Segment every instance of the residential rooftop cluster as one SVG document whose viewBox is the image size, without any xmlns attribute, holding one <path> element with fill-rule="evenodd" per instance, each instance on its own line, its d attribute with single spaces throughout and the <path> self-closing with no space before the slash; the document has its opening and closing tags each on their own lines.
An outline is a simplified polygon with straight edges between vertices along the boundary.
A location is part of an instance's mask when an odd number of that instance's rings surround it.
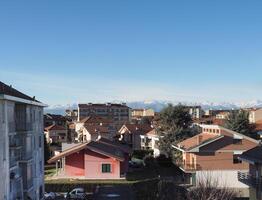
<svg viewBox="0 0 262 200">
<path fill-rule="evenodd" d="M 67 109 L 64 116 L 55 114 L 44 113 L 45 104 L 18 91 L 12 87 L 0 82 L 0 120 L 2 124 L 0 128 L 0 170 L 1 174 L 0 191 L 0 199 L 6 200 L 21 199 L 44 199 L 46 180 L 74 179 L 79 180 L 123 180 L 127 178 L 128 173 L 139 170 L 134 168 L 134 154 L 139 152 L 150 153 L 152 157 L 157 159 L 163 155 L 167 156 L 160 146 L 165 133 L 161 133 L 159 122 L 161 118 L 161 113 L 157 113 L 152 109 L 133 109 L 124 104 L 109 103 L 101 104 L 94 103 L 78 104 L 78 108 L 74 110 Z M 262 196 L 261 188 L 262 184 L 262 148 L 260 144 L 260 137 L 262 130 L 262 109 L 242 109 L 249 113 L 249 124 L 255 127 L 254 137 L 245 135 L 225 127 L 228 118 L 233 110 L 209 110 L 205 111 L 199 106 L 185 106 L 193 121 L 192 126 L 197 127 L 198 133 L 170 146 L 175 151 L 181 155 L 181 159 L 173 163 L 180 171 L 181 183 L 190 187 L 197 187 L 199 182 L 205 178 L 207 173 L 217 179 L 218 186 L 230 188 L 237 191 L 238 197 L 261 200 Z M 44 175 L 45 164 L 54 167 L 55 173 L 48 177 Z M 48 159 L 44 157 L 44 152 L 48 146 L 51 155 Z"/>
</svg>

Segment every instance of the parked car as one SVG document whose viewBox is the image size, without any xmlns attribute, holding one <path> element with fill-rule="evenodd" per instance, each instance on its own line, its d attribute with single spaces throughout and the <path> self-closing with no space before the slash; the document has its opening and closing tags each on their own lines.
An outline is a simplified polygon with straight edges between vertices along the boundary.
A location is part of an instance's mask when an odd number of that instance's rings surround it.
<svg viewBox="0 0 262 200">
<path fill-rule="evenodd" d="M 53 192 L 48 192 L 50 193 L 45 192 L 44 197 L 45 200 L 55 200 L 56 196 L 57 195 Z"/>
<path fill-rule="evenodd" d="M 66 194 L 65 197 L 66 199 L 70 199 L 81 200 L 87 199 L 87 196 L 83 188 L 76 188 Z"/>
</svg>

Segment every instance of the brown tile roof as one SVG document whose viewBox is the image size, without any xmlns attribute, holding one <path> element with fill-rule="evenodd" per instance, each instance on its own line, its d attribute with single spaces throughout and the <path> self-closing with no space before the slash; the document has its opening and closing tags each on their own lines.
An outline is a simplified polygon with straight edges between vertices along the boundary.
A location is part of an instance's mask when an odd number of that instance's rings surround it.
<svg viewBox="0 0 262 200">
<path fill-rule="evenodd" d="M 209 141 L 215 140 L 216 139 L 220 136 L 221 136 L 220 134 L 210 133 L 201 133 L 193 137 L 187 139 L 177 144 L 177 146 L 185 150 L 189 150 L 200 145 L 205 143 Z"/>
<path fill-rule="evenodd" d="M 260 120 L 256 122 L 255 127 L 256 132 L 257 131 L 261 131 L 262 129 L 262 120 Z"/>
<path fill-rule="evenodd" d="M 128 145 L 121 144 L 121 143 L 116 141 L 112 141 L 108 139 L 102 137 L 98 140 L 97 141 L 97 142 L 102 143 L 104 143 L 110 146 L 112 146 L 116 147 L 120 149 L 124 152 L 129 154 L 133 151 L 132 150 Z"/>
<path fill-rule="evenodd" d="M 84 125 L 84 126 L 86 129 L 90 134 L 103 133 L 109 133 L 109 128 L 107 126 L 91 125 Z"/>
<path fill-rule="evenodd" d="M 38 101 L 34 98 L 27 95 L 17 90 L 12 87 L 7 85 L 0 81 L 0 94 L 8 95 L 11 96 L 24 99 L 32 101 L 38 102 L 40 101 Z"/>
<path fill-rule="evenodd" d="M 124 156 L 124 151 L 116 145 L 113 145 L 108 143 L 104 141 L 105 142 L 93 141 L 89 141 L 91 142 L 84 143 L 80 143 L 80 144 L 73 147 L 64 151 L 48 160 L 48 163 L 52 163 L 62 158 L 72 154 L 80 151 L 84 149 L 88 149 L 99 154 L 114 158 L 120 161 L 124 161 L 125 157 Z"/>
<path fill-rule="evenodd" d="M 112 123 L 112 120 L 110 120 L 106 118 L 95 115 L 94 115 L 87 117 L 84 118 L 79 122 L 88 124 L 97 123 L 105 123 L 109 124 L 107 123 Z"/>
<path fill-rule="evenodd" d="M 59 126 L 59 125 L 54 124 L 45 128 L 45 131 L 56 130 L 66 130 L 63 126 Z"/>
<path fill-rule="evenodd" d="M 242 154 L 239 158 L 244 160 L 249 161 L 256 163 L 258 163 L 262 164 L 262 146 L 258 146 L 254 148 L 247 151 Z"/>
<path fill-rule="evenodd" d="M 139 133 L 143 132 L 141 133 L 146 133 L 154 129 L 150 126 L 152 125 L 142 124 L 125 124 L 124 126 L 132 133 Z"/>
<path fill-rule="evenodd" d="M 146 135 L 157 135 L 156 129 L 152 129 L 152 130 L 146 133 Z"/>
</svg>

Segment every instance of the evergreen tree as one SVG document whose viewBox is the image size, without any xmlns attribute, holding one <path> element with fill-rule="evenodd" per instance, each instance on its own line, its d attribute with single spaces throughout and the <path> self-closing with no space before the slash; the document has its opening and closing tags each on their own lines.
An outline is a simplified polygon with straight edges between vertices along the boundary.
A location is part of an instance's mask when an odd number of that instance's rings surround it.
<svg viewBox="0 0 262 200">
<path fill-rule="evenodd" d="M 249 114 L 247 111 L 241 110 L 239 111 L 232 111 L 228 117 L 225 124 L 225 127 L 229 129 L 237 132 L 248 136 L 252 136 L 252 133 L 254 133 L 254 126 L 249 123 Z"/>
<path fill-rule="evenodd" d="M 181 154 L 180 152 L 174 151 L 174 148 L 172 148 L 172 145 L 177 143 L 187 138 L 191 137 L 197 133 L 196 129 L 192 127 L 192 119 L 187 107 L 180 104 L 176 106 L 170 104 L 160 112 L 160 117 L 158 125 L 157 131 L 160 136 L 159 145 L 160 150 L 168 156 L 174 159 L 180 158 Z"/>
</svg>

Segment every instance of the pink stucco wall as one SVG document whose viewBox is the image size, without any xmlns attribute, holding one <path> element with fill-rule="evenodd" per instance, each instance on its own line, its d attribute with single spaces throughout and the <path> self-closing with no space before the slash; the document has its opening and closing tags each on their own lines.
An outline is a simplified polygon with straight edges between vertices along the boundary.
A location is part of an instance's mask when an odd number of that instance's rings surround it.
<svg viewBox="0 0 262 200">
<path fill-rule="evenodd" d="M 127 154 L 126 157 L 125 155 L 126 159 L 123 163 L 113 158 L 102 155 L 86 149 L 68 156 L 66 157 L 65 168 L 66 175 L 75 177 L 79 176 L 84 177 L 87 179 L 119 179 L 120 177 L 120 171 L 122 174 L 127 172 L 128 168 L 128 162 L 129 158 Z M 111 173 L 102 173 L 102 164 L 111 164 Z"/>
<path fill-rule="evenodd" d="M 107 157 L 97 153 L 90 151 L 91 150 L 86 150 L 85 155 L 85 177 L 88 179 L 119 179 L 120 177 L 120 162 L 117 160 L 113 158 Z M 102 164 L 111 164 L 111 173 L 102 173 Z"/>
<path fill-rule="evenodd" d="M 84 162 L 84 150 L 81 151 L 77 153 L 72 154 L 66 157 L 65 162 L 65 171 L 67 176 L 84 176 L 85 172 L 84 167 L 85 169 Z"/>
</svg>

